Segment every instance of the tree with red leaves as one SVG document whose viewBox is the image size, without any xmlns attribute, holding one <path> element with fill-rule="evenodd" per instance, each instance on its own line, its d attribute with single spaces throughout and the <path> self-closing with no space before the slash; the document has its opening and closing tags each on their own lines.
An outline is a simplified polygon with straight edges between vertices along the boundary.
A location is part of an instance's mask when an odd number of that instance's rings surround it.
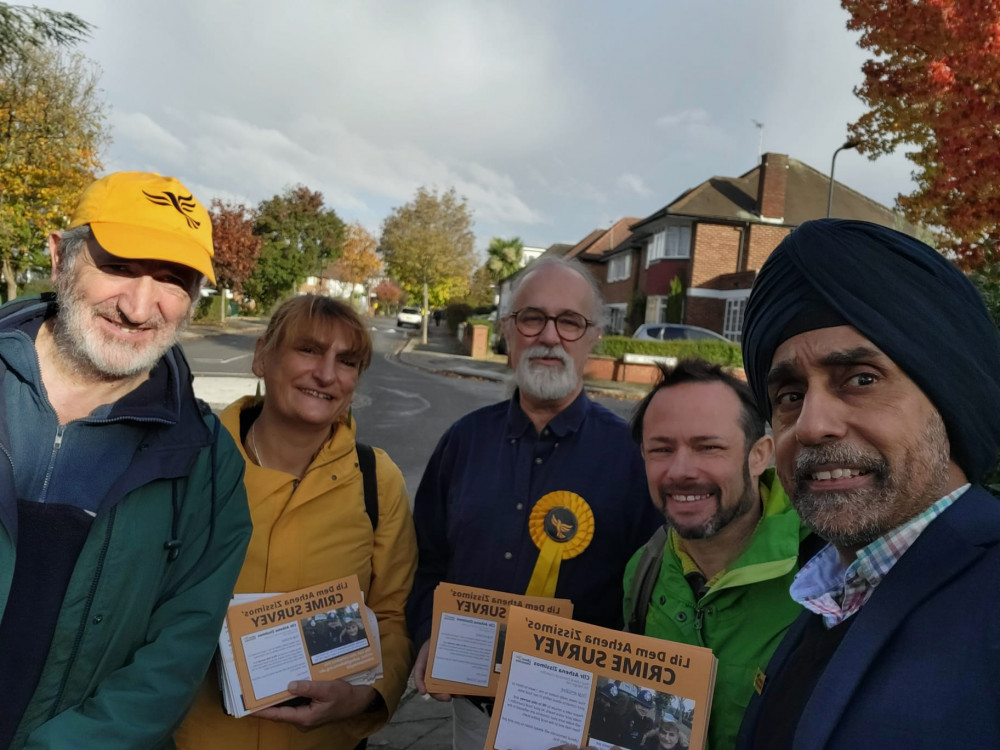
<svg viewBox="0 0 1000 750">
<path fill-rule="evenodd" d="M 225 301 L 225 289 L 237 294 L 242 294 L 243 285 L 256 267 L 260 253 L 262 241 L 261 237 L 254 234 L 255 214 L 253 209 L 241 204 L 226 203 L 214 198 L 209 211 L 212 222 L 214 252 L 213 265 L 217 281 L 216 286 Z M 223 302 L 221 315 L 225 316 L 225 302 Z"/>
<path fill-rule="evenodd" d="M 842 0 L 842 5 L 851 15 L 847 28 L 862 33 L 859 45 L 875 55 L 863 65 L 864 83 L 854 91 L 870 109 L 850 128 L 851 137 L 860 140 L 860 149 L 873 158 L 905 145 L 916 149 L 906 156 L 917 166 L 913 174 L 918 188 L 910 195 L 897 197 L 898 205 L 911 222 L 935 229 L 941 249 L 952 250 L 965 268 L 979 268 L 997 261 L 1000 236 L 1000 0 Z"/>
<path fill-rule="evenodd" d="M 391 281 L 385 280 L 376 285 L 372 291 L 375 296 L 380 308 L 391 313 L 401 300 L 403 295 L 402 289 L 397 285 Z"/>
</svg>

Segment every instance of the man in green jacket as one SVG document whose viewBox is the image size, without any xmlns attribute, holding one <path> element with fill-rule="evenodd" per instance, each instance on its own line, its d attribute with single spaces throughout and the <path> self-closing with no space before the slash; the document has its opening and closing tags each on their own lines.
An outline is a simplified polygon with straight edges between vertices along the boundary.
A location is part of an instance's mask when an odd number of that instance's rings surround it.
<svg viewBox="0 0 1000 750">
<path fill-rule="evenodd" d="M 708 732 L 710 750 L 732 749 L 743 713 L 769 658 L 800 609 L 787 592 L 799 565 L 800 543 L 808 535 L 769 466 L 774 447 L 746 384 L 703 360 L 684 360 L 672 369 L 662 367 L 662 379 L 638 407 L 632 426 L 633 436 L 641 446 L 651 497 L 668 522 L 631 560 L 625 572 L 625 619 L 629 630 L 664 639 L 711 648 L 719 661 Z"/>
<path fill-rule="evenodd" d="M 146 173 L 115 173 L 93 183 L 84 193 L 66 231 L 48 237 L 56 295 L 10 302 L 0 309 L 0 696 L 0 748 L 66 748 L 143 749 L 171 746 L 170 733 L 184 715 L 208 667 L 251 531 L 243 481 L 244 463 L 227 432 L 193 395 L 191 374 L 176 340 L 190 316 L 204 278 L 213 280 L 211 223 L 207 211 L 177 180 Z"/>
</svg>

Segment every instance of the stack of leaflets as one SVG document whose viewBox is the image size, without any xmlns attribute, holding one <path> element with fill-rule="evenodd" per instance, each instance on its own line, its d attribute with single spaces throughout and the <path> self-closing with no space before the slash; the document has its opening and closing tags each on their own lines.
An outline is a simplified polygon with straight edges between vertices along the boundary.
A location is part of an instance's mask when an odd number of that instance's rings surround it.
<svg viewBox="0 0 1000 750">
<path fill-rule="evenodd" d="M 507 612 L 510 607 L 516 606 L 570 617 L 574 606 L 570 600 L 514 594 L 441 582 L 434 591 L 432 631 L 425 682 L 429 692 L 460 695 L 493 696 L 496 692 L 503 658 Z"/>
<path fill-rule="evenodd" d="M 717 664 L 711 650 L 598 627 L 536 611 L 511 607 L 507 620 L 506 653 L 485 748 L 504 750 L 509 748 L 544 749 L 564 744 L 599 749 L 648 750 L 660 747 L 661 735 L 674 741 L 680 736 L 679 747 L 704 748 Z"/>
<path fill-rule="evenodd" d="M 357 576 L 351 576 L 282 594 L 246 594 L 234 596 L 220 635 L 218 669 L 225 711 L 238 718 L 294 697 L 287 691 L 287 683 L 298 680 L 328 680 L 343 679 L 355 685 L 370 685 L 382 677 L 382 662 L 378 626 L 375 615 L 364 603 Z"/>
</svg>

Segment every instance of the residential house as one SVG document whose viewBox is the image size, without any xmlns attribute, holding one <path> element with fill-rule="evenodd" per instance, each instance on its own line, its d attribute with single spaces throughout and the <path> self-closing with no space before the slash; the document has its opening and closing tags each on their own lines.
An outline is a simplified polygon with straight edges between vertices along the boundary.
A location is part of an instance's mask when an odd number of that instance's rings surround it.
<svg viewBox="0 0 1000 750">
<path fill-rule="evenodd" d="M 337 278 L 339 274 L 336 261 L 330 263 L 316 276 L 308 276 L 304 283 L 300 284 L 298 294 L 312 293 L 344 300 L 355 306 L 360 306 L 366 311 L 368 300 L 365 299 L 366 289 L 363 284 L 343 281 Z"/>
<path fill-rule="evenodd" d="M 511 290 L 514 282 L 527 266 L 543 255 L 556 255 L 561 256 L 574 246 L 564 243 L 556 243 L 544 249 L 535 247 L 523 247 L 522 252 L 521 268 L 506 278 L 499 281 L 496 286 L 496 292 L 494 300 L 498 310 L 506 312 L 505 305 L 510 296 Z"/>
<path fill-rule="evenodd" d="M 609 318 L 616 323 L 608 332 L 627 334 L 624 315 L 618 313 L 632 298 L 645 296 L 645 323 L 666 321 L 672 285 L 679 279 L 683 297 L 674 308 L 680 311 L 679 322 L 711 329 L 739 343 L 746 302 L 756 273 L 775 247 L 792 229 L 807 220 L 826 216 L 829 176 L 785 154 L 766 153 L 757 167 L 738 177 L 714 177 L 689 190 L 657 212 L 629 226 L 630 235 L 602 254 L 601 261 L 606 267 L 602 288 L 609 305 Z M 915 230 L 900 215 L 840 183 L 835 184 L 832 216 L 870 221 L 913 234 Z"/>
<path fill-rule="evenodd" d="M 629 243 L 632 233 L 630 227 L 641 220 L 632 216 L 618 220 L 609 229 L 596 229 L 562 255 L 566 258 L 577 258 L 591 271 L 601 288 L 605 304 L 605 331 L 618 332 L 623 330 L 630 300 L 634 291 L 635 274 L 632 261 L 633 253 L 619 253 L 613 258 L 607 255 L 613 250 Z"/>
</svg>

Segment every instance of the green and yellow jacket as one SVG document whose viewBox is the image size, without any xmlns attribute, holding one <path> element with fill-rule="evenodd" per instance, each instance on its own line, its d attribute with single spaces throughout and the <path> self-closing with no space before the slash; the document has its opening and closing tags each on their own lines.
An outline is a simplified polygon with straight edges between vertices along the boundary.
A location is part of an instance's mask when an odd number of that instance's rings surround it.
<svg viewBox="0 0 1000 750">
<path fill-rule="evenodd" d="M 763 515 L 748 546 L 735 562 L 708 582 L 708 590 L 698 601 L 684 575 L 697 569 L 678 546 L 676 534 L 670 530 L 663 552 L 662 562 L 646 614 L 645 635 L 710 648 L 719 661 L 708 732 L 710 750 L 729 750 L 733 748 L 741 720 L 753 692 L 756 674 L 762 673 L 786 630 L 802 609 L 789 597 L 789 587 L 798 568 L 800 542 L 809 535 L 809 527 L 804 527 L 772 470 L 768 470 L 760 478 L 760 491 L 763 504 Z M 624 574 L 625 590 L 630 592 L 642 552 L 641 548 L 631 559 Z"/>
</svg>

